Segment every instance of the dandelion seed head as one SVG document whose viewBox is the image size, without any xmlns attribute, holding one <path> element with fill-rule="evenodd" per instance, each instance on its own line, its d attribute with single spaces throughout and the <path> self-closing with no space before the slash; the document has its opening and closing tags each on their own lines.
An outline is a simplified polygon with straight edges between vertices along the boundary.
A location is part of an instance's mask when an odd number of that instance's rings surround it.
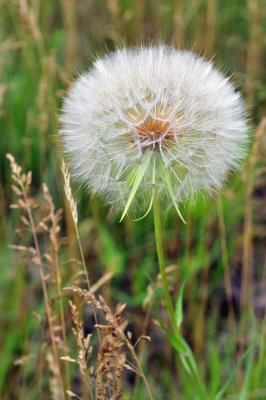
<svg viewBox="0 0 266 400">
<path fill-rule="evenodd" d="M 247 131 L 244 103 L 228 78 L 224 77 L 210 62 L 189 51 L 180 51 L 164 46 L 118 50 L 96 61 L 89 72 L 81 75 L 74 84 L 64 102 L 61 117 L 61 135 L 63 139 L 65 151 L 70 158 L 73 176 L 79 181 L 86 184 L 94 193 L 102 196 L 118 210 L 125 207 L 133 189 L 135 190 L 133 204 L 145 207 L 150 202 L 153 188 L 164 199 L 166 206 L 170 206 L 173 199 L 178 203 L 196 196 L 201 192 L 211 194 L 221 189 L 230 171 L 239 168 L 240 160 L 246 155 Z"/>
</svg>

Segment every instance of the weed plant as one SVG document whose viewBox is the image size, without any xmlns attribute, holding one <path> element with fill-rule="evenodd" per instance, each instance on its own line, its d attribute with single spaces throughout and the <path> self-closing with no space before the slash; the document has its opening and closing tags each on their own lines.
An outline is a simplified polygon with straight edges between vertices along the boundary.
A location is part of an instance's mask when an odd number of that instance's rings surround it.
<svg viewBox="0 0 266 400">
<path fill-rule="evenodd" d="M 265 166 L 266 148 L 265 95 L 266 91 L 265 66 L 265 9 L 263 0 L 232 1 L 200 0 L 178 1 L 79 1 L 0 0 L 1 71 L 0 94 L 1 143 L 0 150 L 0 254 L 1 264 L 0 277 L 1 323 L 0 340 L 0 398 L 4 400 L 57 399 L 77 398 L 86 399 L 195 399 L 195 390 L 188 375 L 177 362 L 176 343 L 170 341 L 164 326 L 167 322 L 162 294 L 162 283 L 156 256 L 152 216 L 147 216 L 144 223 L 133 222 L 129 215 L 120 225 L 115 217 L 107 217 L 107 211 L 100 199 L 88 197 L 77 185 L 71 191 L 67 169 L 61 166 L 61 148 L 57 139 L 58 115 L 62 99 L 78 71 L 90 66 L 93 58 L 119 46 L 162 41 L 178 47 L 193 49 L 214 59 L 214 63 L 228 76 L 236 71 L 233 81 L 243 93 L 249 106 L 251 149 L 241 171 L 233 175 L 218 202 L 205 199 L 181 209 L 187 223 L 183 224 L 173 211 L 166 219 L 163 243 L 165 250 L 167 279 L 172 298 L 177 300 L 182 333 L 193 352 L 208 399 L 266 399 L 265 296 L 266 291 L 265 226 Z"/>
</svg>

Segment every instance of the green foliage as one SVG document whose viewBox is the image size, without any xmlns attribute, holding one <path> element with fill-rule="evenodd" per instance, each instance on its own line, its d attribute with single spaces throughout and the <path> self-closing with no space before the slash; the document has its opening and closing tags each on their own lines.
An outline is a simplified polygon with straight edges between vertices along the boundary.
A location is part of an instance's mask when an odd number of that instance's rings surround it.
<svg viewBox="0 0 266 400">
<path fill-rule="evenodd" d="M 235 73 L 233 80 L 244 93 L 250 108 L 252 125 L 251 140 L 256 141 L 256 127 L 265 114 L 266 84 L 265 73 L 265 26 L 263 18 L 263 0 L 233 1 L 198 0 L 96 1 L 14 1 L 2 0 L 0 4 L 0 180 L 0 217 L 1 221 L 0 242 L 0 327 L 0 396 L 2 400 L 12 399 L 25 400 L 50 397 L 45 351 L 47 320 L 39 324 L 32 314 L 45 315 L 38 270 L 26 258 L 8 248 L 8 244 L 18 244 L 22 241 L 26 246 L 34 246 L 29 231 L 21 239 L 15 230 L 21 227 L 19 213 L 8 208 L 14 202 L 9 169 L 5 156 L 7 152 L 14 154 L 19 164 L 33 173 L 32 195 L 41 199 L 41 182 L 47 182 L 57 207 L 63 207 L 62 235 L 69 237 L 61 252 L 60 265 L 62 272 L 63 286 L 70 286 L 77 278 L 79 254 L 75 243 L 71 217 L 65 204 L 60 166 L 61 149 L 57 136 L 58 123 L 57 118 L 62 98 L 76 74 L 88 67 L 96 55 L 123 44 L 131 45 L 162 41 L 181 47 L 191 48 L 210 57 L 215 56 L 215 63 L 229 75 Z M 175 305 L 175 319 L 184 336 L 174 336 L 169 329 L 163 312 L 158 309 L 160 328 L 153 322 L 157 317 L 155 310 L 162 297 L 157 265 L 152 222 L 150 215 L 136 222 L 127 216 L 120 225 L 116 217 L 107 218 L 108 211 L 98 198 L 89 203 L 86 191 L 76 190 L 75 197 L 79 197 L 78 205 L 81 237 L 92 285 L 111 271 L 113 279 L 104 283 L 100 290 L 108 304 L 114 306 L 118 302 L 126 302 L 128 307 L 127 317 L 136 336 L 147 334 L 151 336 L 151 343 L 141 342 L 137 348 L 155 399 L 195 400 L 189 373 L 196 374 L 200 386 L 204 386 L 209 399 L 266 399 L 266 360 L 265 321 L 260 303 L 265 287 L 265 212 L 259 201 L 265 202 L 265 145 L 264 139 L 258 143 L 259 151 L 254 162 L 255 173 L 251 177 L 251 201 L 246 180 L 250 170 L 250 160 L 246 160 L 243 171 L 230 178 L 221 202 L 225 233 L 221 228 L 221 215 L 215 199 L 198 199 L 194 203 L 180 206 L 186 225 L 178 218 L 174 209 L 165 218 L 166 231 L 164 237 L 167 265 L 177 265 L 169 280 Z M 124 381 L 124 399 L 147 399 L 144 383 L 136 378 L 133 384 L 126 375 Z M 241 272 L 247 256 L 252 279 L 248 282 L 252 295 L 249 303 L 241 307 Z M 231 307 L 226 296 L 226 255 L 229 263 L 231 281 L 234 285 L 234 303 Z M 125 214 L 145 172 L 143 167 L 132 176 L 132 193 L 125 207 Z M 69 342 L 74 346 L 71 336 L 71 324 L 66 299 L 64 300 Z M 33 354 L 33 359 L 20 366 L 13 364 L 19 358 Z M 180 371 L 177 361 L 178 356 L 187 367 L 187 372 Z M 78 369 L 71 367 L 71 377 L 74 382 Z M 236 329 L 232 329 L 230 321 L 230 309 Z M 171 181 L 166 177 L 171 196 Z M 246 225 L 251 211 L 251 226 Z M 44 253 L 46 244 L 40 237 Z M 195 362 L 198 366 L 199 376 L 195 370 Z"/>
</svg>

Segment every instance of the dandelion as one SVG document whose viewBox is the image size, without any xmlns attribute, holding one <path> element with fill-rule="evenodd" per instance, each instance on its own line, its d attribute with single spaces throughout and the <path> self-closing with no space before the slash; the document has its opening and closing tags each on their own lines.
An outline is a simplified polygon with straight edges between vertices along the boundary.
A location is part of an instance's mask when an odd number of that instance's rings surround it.
<svg viewBox="0 0 266 400">
<path fill-rule="evenodd" d="M 161 217 L 161 204 L 166 211 L 173 205 L 182 219 L 178 203 L 197 197 L 199 193 L 211 194 L 221 190 L 230 171 L 237 169 L 246 152 L 247 134 L 244 103 L 228 78 L 226 78 L 209 62 L 189 51 L 180 51 L 164 46 L 143 48 L 121 49 L 96 61 L 91 70 L 78 78 L 64 102 L 61 118 L 61 134 L 66 152 L 72 164 L 73 177 L 87 185 L 93 193 L 103 196 L 116 209 L 123 210 L 121 220 L 132 207 L 143 209 L 145 213 L 143 217 L 153 208 L 156 246 L 165 304 L 171 328 L 162 326 L 173 346 L 178 352 L 184 369 L 188 372 L 199 399 L 207 398 L 192 352 L 179 331 L 183 313 L 178 314 L 182 296 L 182 289 L 176 303 L 176 310 L 168 286 L 163 247 Z"/>
<path fill-rule="evenodd" d="M 63 139 L 65 151 L 71 160 L 73 176 L 79 181 L 86 184 L 92 192 L 106 198 L 111 205 L 118 210 L 124 209 L 123 217 L 131 206 L 150 211 L 156 195 L 164 202 L 166 210 L 174 204 L 177 209 L 177 204 L 196 197 L 200 192 L 208 194 L 215 193 L 221 189 L 230 171 L 238 168 L 240 159 L 244 158 L 247 138 L 247 128 L 245 120 L 245 109 L 240 94 L 236 92 L 230 80 L 226 78 L 209 62 L 189 51 L 180 51 L 164 46 L 118 50 L 94 62 L 91 71 L 80 76 L 74 84 L 64 102 L 61 118 L 61 135 Z"/>
</svg>

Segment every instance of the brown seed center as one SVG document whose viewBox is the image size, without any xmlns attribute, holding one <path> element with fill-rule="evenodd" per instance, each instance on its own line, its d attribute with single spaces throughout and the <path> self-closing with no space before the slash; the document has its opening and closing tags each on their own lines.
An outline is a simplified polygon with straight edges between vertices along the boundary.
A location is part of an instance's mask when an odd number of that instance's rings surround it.
<svg viewBox="0 0 266 400">
<path fill-rule="evenodd" d="M 172 127 L 168 121 L 156 119 L 150 117 L 146 119 L 146 120 L 135 127 L 135 131 L 139 136 L 141 142 L 149 142 L 149 141 L 153 142 L 153 144 L 160 140 L 163 136 L 164 141 L 172 140 L 174 137 L 174 132 Z"/>
</svg>

